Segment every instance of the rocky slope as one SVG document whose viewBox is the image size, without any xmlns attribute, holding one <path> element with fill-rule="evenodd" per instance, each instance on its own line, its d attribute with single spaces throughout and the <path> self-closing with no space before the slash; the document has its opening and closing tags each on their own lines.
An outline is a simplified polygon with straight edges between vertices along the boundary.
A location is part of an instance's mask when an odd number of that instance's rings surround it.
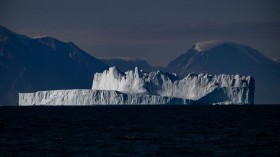
<svg viewBox="0 0 280 157">
<path fill-rule="evenodd" d="M 34 92 L 40 90 L 68 89 L 85 88 L 90 88 L 94 72 L 100 72 L 108 68 L 106 64 L 83 51 L 74 44 L 70 42 L 66 43 L 49 37 L 37 38 L 34 39 L 29 37 L 17 34 L 5 28 L 0 26 L 0 101 L 0 105 L 18 105 L 18 92 Z"/>
</svg>

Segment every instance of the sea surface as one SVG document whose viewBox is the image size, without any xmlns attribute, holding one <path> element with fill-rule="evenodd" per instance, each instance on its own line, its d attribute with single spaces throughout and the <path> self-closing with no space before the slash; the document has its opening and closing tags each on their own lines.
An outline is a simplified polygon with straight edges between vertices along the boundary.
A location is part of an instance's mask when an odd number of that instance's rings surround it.
<svg viewBox="0 0 280 157">
<path fill-rule="evenodd" d="M 267 106 L 263 105 L 249 106 L 204 106 L 200 105 L 196 106 L 182 106 L 178 105 L 174 106 L 155 105 L 155 106 L 143 105 L 145 106 L 114 106 L 68 107 L 64 106 L 56 107 L 33 106 L 27 107 L 0 107 L 0 156 L 9 156 L 13 157 L 18 156 L 34 156 L 38 157 L 49 156 L 67 156 L 72 157 L 102 156 L 107 157 L 111 156 L 116 157 L 121 156 L 136 157 L 140 156 L 150 157 L 205 156 L 280 156 L 280 106 L 274 105 Z"/>
</svg>

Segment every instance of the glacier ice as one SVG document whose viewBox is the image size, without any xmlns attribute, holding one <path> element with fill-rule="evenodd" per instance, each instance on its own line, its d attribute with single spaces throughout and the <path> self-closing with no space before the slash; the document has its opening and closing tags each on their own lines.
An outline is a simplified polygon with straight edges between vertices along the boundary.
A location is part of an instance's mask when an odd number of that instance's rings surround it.
<svg viewBox="0 0 280 157">
<path fill-rule="evenodd" d="M 38 105 L 94 105 L 99 104 L 97 105 L 114 104 L 191 104 L 194 102 L 191 100 L 183 100 L 185 99 L 166 97 L 153 95 L 131 94 L 125 94 L 117 91 L 107 90 L 102 90 L 80 89 L 76 89 L 72 90 L 58 90 L 44 91 L 40 91 L 33 93 L 19 93 L 19 103 L 21 106 Z"/>
<path fill-rule="evenodd" d="M 144 72 L 136 67 L 135 70 L 131 70 L 124 73 L 120 71 L 114 66 L 103 72 L 94 74 L 92 89 L 60 90 L 44 91 L 40 91 L 33 93 L 19 93 L 19 105 L 84 105 L 107 104 L 254 104 L 254 80 L 252 76 L 229 75 L 215 75 L 191 73 L 181 80 L 174 74 L 165 73 L 159 70 L 148 73 Z"/>
<path fill-rule="evenodd" d="M 102 73 L 95 73 L 93 81 L 92 89 L 97 90 L 114 90 L 119 91 L 123 93 L 134 93 L 156 95 L 186 99 L 198 100 L 209 93 L 213 92 L 216 89 L 222 88 L 226 89 L 225 93 L 230 97 L 232 97 L 233 92 L 229 92 L 233 88 L 240 88 L 240 96 L 236 95 L 231 100 L 235 103 L 252 103 L 248 100 L 250 92 L 254 92 L 254 89 L 247 90 L 251 84 L 254 84 L 254 79 L 250 76 L 230 75 L 220 74 L 222 75 L 217 75 L 201 74 L 191 73 L 184 78 L 180 80 L 176 75 L 167 73 L 163 73 L 162 71 L 156 71 L 149 73 L 142 72 L 136 67 L 134 71 L 128 71 L 124 73 L 120 72 L 116 67 L 112 67 Z M 249 95 L 246 97 L 242 98 L 242 95 Z"/>
</svg>

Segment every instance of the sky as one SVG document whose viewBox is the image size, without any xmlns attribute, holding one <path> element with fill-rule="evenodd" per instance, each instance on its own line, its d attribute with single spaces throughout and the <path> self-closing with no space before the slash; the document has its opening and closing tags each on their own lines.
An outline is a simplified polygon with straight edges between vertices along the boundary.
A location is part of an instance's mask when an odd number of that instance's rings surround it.
<svg viewBox="0 0 280 157">
<path fill-rule="evenodd" d="M 1 25 L 15 32 L 32 37 L 50 36 L 66 42 L 73 42 L 82 49 L 98 58 L 109 58 L 118 57 L 135 58 L 147 60 L 150 64 L 158 66 L 165 66 L 181 54 L 187 52 L 196 42 L 212 40 L 221 40 L 235 42 L 253 47 L 272 59 L 280 57 L 280 0 L 183 0 L 0 0 L 0 25 Z"/>
</svg>

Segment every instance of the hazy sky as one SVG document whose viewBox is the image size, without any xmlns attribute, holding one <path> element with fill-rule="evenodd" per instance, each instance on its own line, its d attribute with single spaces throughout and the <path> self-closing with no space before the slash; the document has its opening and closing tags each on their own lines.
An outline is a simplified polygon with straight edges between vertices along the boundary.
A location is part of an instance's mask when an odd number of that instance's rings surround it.
<svg viewBox="0 0 280 157">
<path fill-rule="evenodd" d="M 115 57 L 124 57 L 145 59 L 150 63 L 154 65 L 165 65 L 179 55 L 186 52 L 192 45 L 199 41 L 214 40 L 223 40 L 236 42 L 248 45 L 259 50 L 271 58 L 280 58 L 280 0 L 98 0 L 0 0 L 0 25 L 4 26 L 13 31 L 33 37 L 50 36 L 65 41 L 72 41 L 81 48 L 96 57 L 102 58 Z"/>
</svg>

